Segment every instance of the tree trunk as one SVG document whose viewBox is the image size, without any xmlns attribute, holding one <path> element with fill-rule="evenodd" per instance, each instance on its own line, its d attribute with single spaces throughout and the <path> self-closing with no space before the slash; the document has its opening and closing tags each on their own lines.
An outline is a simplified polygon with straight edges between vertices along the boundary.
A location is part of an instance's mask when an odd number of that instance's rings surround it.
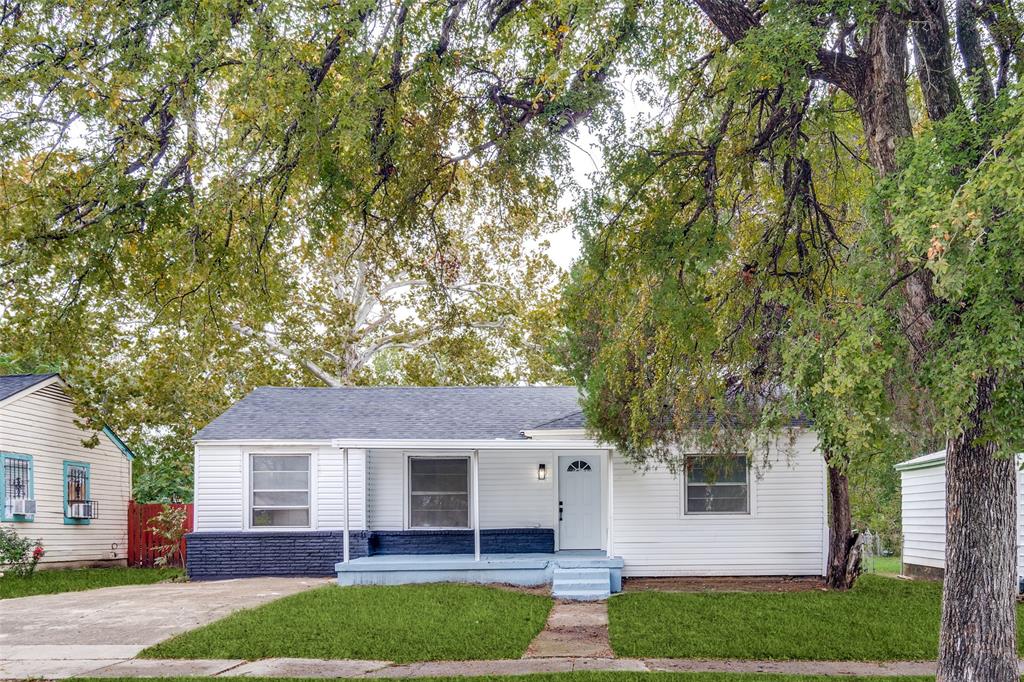
<svg viewBox="0 0 1024 682">
<path fill-rule="evenodd" d="M 949 42 L 950 29 L 945 10 L 945 0 L 911 0 L 912 24 L 918 76 L 928 117 L 934 121 L 942 120 L 962 104 Z M 970 2 L 970 0 L 958 0 L 958 2 Z"/>
<path fill-rule="evenodd" d="M 995 444 L 981 441 L 984 421 L 991 409 L 991 395 L 996 385 L 995 377 L 989 376 L 978 383 L 978 403 L 972 414 L 972 427 L 947 443 L 946 472 L 946 494 L 947 516 L 945 573 L 937 682 L 1017 682 L 1016 623 L 1016 541 L 1017 473 L 1014 457 L 997 458 Z"/>
<path fill-rule="evenodd" d="M 897 170 L 896 151 L 900 143 L 913 135 L 906 91 L 906 78 L 908 66 L 906 45 L 907 19 L 887 10 L 882 10 L 869 32 L 866 52 L 856 90 L 855 101 L 864 129 L 869 158 L 878 175 L 884 178 Z M 903 277 L 901 287 L 905 301 L 899 312 L 900 322 L 911 346 L 911 361 L 915 366 L 927 353 L 927 335 L 933 324 L 930 309 L 933 299 L 930 271 L 922 268 L 911 274 L 909 261 L 894 249 L 893 277 Z M 885 219 L 891 221 L 887 211 Z"/>
<path fill-rule="evenodd" d="M 896 149 L 901 141 L 910 137 L 912 133 L 910 114 L 906 93 L 906 77 L 908 66 L 906 44 L 907 20 L 891 11 L 882 10 L 869 30 L 865 57 L 862 61 L 855 96 L 858 112 L 864 126 L 865 140 L 871 164 L 882 178 L 897 170 Z"/>
<path fill-rule="evenodd" d="M 861 555 L 860 551 L 859 534 L 853 531 L 851 518 L 847 475 L 842 469 L 829 463 L 827 467 L 830 504 L 830 533 L 828 566 L 826 583 L 829 588 L 844 590 L 852 587 L 860 571 Z"/>
</svg>

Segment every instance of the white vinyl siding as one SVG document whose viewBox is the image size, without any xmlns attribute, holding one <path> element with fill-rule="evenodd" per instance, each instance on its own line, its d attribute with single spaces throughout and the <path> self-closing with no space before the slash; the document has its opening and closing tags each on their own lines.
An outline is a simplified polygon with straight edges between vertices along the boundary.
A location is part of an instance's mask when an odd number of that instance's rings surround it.
<svg viewBox="0 0 1024 682">
<path fill-rule="evenodd" d="M 306 530 L 341 530 L 344 525 L 344 492 L 342 452 L 321 442 L 293 443 L 275 443 L 247 446 L 198 443 L 195 454 L 195 531 L 235 531 L 250 528 L 247 516 L 251 507 L 247 457 L 253 454 L 310 454 L 310 522 Z M 364 511 L 364 451 L 351 450 L 349 454 L 350 528 L 355 531 L 365 528 Z M 252 530 L 274 531 L 274 526 L 252 528 Z"/>
<path fill-rule="evenodd" d="M 480 453 L 480 520 L 482 529 L 509 528 L 552 528 L 555 522 L 555 501 L 554 484 L 557 466 L 553 454 L 547 451 L 496 451 Z M 537 474 L 538 466 L 545 463 L 546 475 L 545 480 L 539 480 Z"/>
<path fill-rule="evenodd" d="M 339 530 L 344 528 L 344 497 L 343 454 L 340 450 L 329 448 L 321 448 L 318 453 L 316 482 L 317 486 L 317 528 L 324 530 Z M 349 493 L 350 497 L 349 512 L 350 529 L 366 529 L 364 514 L 365 490 L 364 482 L 365 460 L 365 450 L 349 450 Z"/>
<path fill-rule="evenodd" d="M 196 448 L 194 464 L 195 487 L 194 502 L 194 530 L 199 531 L 227 531 L 243 529 L 245 509 L 245 484 L 242 449 L 237 446 L 203 445 Z"/>
<path fill-rule="evenodd" d="M 903 563 L 908 564 L 943 569 L 945 562 L 946 502 L 946 474 L 944 461 L 939 459 L 935 466 L 901 471 L 903 538 Z M 1017 526 L 1018 544 L 1017 555 L 1018 577 L 1024 577 L 1024 504 L 1024 473 L 1018 471 L 1018 507 Z"/>
<path fill-rule="evenodd" d="M 368 450 L 367 455 L 367 494 L 368 528 L 372 530 L 400 530 L 404 528 L 404 497 L 403 468 L 405 463 L 403 453 L 395 450 Z"/>
<path fill-rule="evenodd" d="M 938 568 L 944 567 L 945 541 L 945 468 L 942 464 L 928 468 L 914 469 L 901 472 L 902 498 L 901 507 L 904 540 L 903 563 Z"/>
<path fill-rule="evenodd" d="M 642 473 L 616 456 L 614 463 L 614 552 L 625 560 L 624 576 L 821 575 L 824 567 L 827 535 L 824 459 L 817 449 L 817 438 L 812 432 L 800 431 L 792 448 L 787 444 L 772 451 L 770 465 L 759 478 L 751 472 L 750 515 L 722 514 L 687 515 L 682 513 L 683 495 L 680 477 L 660 467 Z"/>
<path fill-rule="evenodd" d="M 99 434 L 96 448 L 87 448 L 82 444 L 94 434 L 78 429 L 71 399 L 58 384 L 52 384 L 28 393 L 0 407 L 0 451 L 31 455 L 33 484 L 37 510 L 33 521 L 4 523 L 24 536 L 41 539 L 46 552 L 42 563 L 79 562 L 123 562 L 127 555 L 127 508 L 131 493 L 131 464 L 105 435 Z M 66 460 L 89 464 L 89 498 L 97 502 L 99 516 L 86 524 L 65 524 L 64 497 L 64 464 Z"/>
</svg>

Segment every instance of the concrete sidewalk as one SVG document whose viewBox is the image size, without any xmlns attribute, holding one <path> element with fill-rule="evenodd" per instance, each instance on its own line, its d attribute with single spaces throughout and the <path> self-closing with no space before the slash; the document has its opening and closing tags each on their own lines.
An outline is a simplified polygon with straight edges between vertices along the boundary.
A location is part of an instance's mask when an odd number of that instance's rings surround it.
<svg viewBox="0 0 1024 682">
<path fill-rule="evenodd" d="M 71 677 L 130 677 L 147 678 L 181 676 L 352 678 L 395 678 L 503 675 L 549 672 L 594 671 L 738 672 L 841 676 L 884 676 L 935 675 L 936 662 L 878 662 L 775 661 L 597 658 L 561 657 L 475 661 L 448 661 L 401 664 L 378 661 L 297 659 L 279 658 L 249 662 L 238 660 L 153 660 L 128 658 L 116 647 L 62 647 L 63 655 L 50 650 L 50 657 L 43 657 L 45 647 L 5 647 L 0 665 L 0 679 L 61 679 Z"/>
</svg>

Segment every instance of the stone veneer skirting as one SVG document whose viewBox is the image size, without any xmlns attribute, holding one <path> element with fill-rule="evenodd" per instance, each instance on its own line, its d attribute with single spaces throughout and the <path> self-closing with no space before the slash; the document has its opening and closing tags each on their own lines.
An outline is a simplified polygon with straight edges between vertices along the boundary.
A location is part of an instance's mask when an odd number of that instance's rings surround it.
<svg viewBox="0 0 1024 682">
<path fill-rule="evenodd" d="M 190 578 L 196 580 L 262 576 L 327 576 L 336 574 L 335 564 L 343 560 L 343 535 L 342 531 L 319 531 L 245 532 L 229 531 L 225 532 L 195 532 L 187 535 L 187 572 Z M 465 530 L 411 530 L 407 531 L 351 531 L 350 536 L 350 558 L 380 554 L 473 554 L 473 532 Z M 523 528 L 519 529 L 481 529 L 481 551 L 485 553 L 549 553 L 554 551 L 554 533 L 552 529 Z"/>
</svg>

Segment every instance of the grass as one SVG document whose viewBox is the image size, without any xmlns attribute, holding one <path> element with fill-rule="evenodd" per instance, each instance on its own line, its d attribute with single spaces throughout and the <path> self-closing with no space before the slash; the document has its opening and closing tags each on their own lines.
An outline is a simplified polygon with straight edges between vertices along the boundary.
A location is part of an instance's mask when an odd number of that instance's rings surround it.
<svg viewBox="0 0 1024 682">
<path fill-rule="evenodd" d="M 865 570 L 870 573 L 876 573 L 882 575 L 896 576 L 900 574 L 902 569 L 902 561 L 900 556 L 890 556 L 886 557 L 871 557 L 865 560 Z"/>
<path fill-rule="evenodd" d="M 141 658 L 174 658 L 253 659 L 280 657 L 388 660 L 396 662 L 514 658 L 519 658 L 544 624 L 552 604 L 548 597 L 474 585 L 436 584 L 422 585 L 346 587 L 329 586 L 283 598 L 257 608 L 240 611 L 214 623 L 163 642 L 141 652 Z"/>
<path fill-rule="evenodd" d="M 653 657 L 827 660 L 933 660 L 937 657 L 941 594 L 941 583 L 908 581 L 865 574 L 849 592 L 814 591 L 786 593 L 693 593 L 637 592 L 618 595 L 609 602 L 611 648 L 621 657 Z"/>
<path fill-rule="evenodd" d="M 749 673 L 651 673 L 595 672 L 582 671 L 575 673 L 543 673 L 532 675 L 461 677 L 425 677 L 411 678 L 419 682 L 632 682 L 835 682 L 840 678 L 815 675 L 769 675 Z M 934 682 L 934 677 L 844 677 L 842 682 Z M 246 679 L 255 682 L 324 682 L 308 678 L 255 677 Z M 164 677 L 160 682 L 206 682 L 223 678 L 203 677 Z M 138 678 L 76 678 L 75 682 L 138 682 Z"/>
<path fill-rule="evenodd" d="M 79 591 L 115 586 L 156 583 L 182 575 L 182 570 L 175 568 L 87 568 L 81 569 L 46 570 L 37 571 L 30 577 L 20 577 L 9 574 L 0 577 L 0 599 L 5 599 L 37 595 Z"/>
</svg>

